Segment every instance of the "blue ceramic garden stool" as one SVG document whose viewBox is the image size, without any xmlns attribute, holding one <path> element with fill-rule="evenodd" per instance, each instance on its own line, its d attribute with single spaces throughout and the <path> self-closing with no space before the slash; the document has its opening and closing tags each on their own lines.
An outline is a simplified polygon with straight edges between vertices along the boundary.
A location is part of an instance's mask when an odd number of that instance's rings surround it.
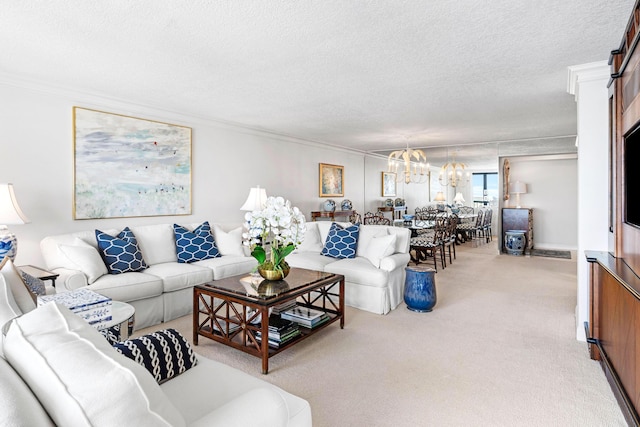
<svg viewBox="0 0 640 427">
<path fill-rule="evenodd" d="M 508 254 L 513 255 L 524 255 L 526 244 L 526 237 L 525 235 L 526 231 L 522 230 L 507 230 L 505 233 L 505 240 L 504 245 Z"/>
<path fill-rule="evenodd" d="M 432 268 L 417 266 L 405 267 L 406 275 L 404 294 L 404 301 L 410 310 L 418 312 L 431 312 L 436 303 L 437 299 L 435 281 L 435 270 Z"/>
</svg>

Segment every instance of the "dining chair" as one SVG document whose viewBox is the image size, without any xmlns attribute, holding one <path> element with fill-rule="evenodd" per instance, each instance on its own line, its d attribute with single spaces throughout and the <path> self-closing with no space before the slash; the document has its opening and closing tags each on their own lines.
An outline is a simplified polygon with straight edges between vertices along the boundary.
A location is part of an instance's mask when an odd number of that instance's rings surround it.
<svg viewBox="0 0 640 427">
<path fill-rule="evenodd" d="M 491 210 L 490 208 L 485 210 L 482 229 L 483 228 L 484 237 L 487 243 L 488 243 L 493 240 L 492 239 L 492 208 Z"/>
<path fill-rule="evenodd" d="M 456 214 L 451 214 L 446 217 L 445 222 L 445 231 L 441 241 L 443 253 L 448 247 L 449 263 L 452 264 L 452 250 L 453 252 L 453 259 L 456 259 L 456 250 L 455 246 L 456 244 L 458 217 Z M 446 254 L 444 254 L 445 260 L 446 262 Z"/>
<path fill-rule="evenodd" d="M 382 212 L 373 213 L 371 212 L 366 212 L 363 219 L 363 224 L 387 225 L 391 225 L 391 220 L 385 217 Z"/>
<path fill-rule="evenodd" d="M 461 206 L 459 209 L 459 213 L 464 215 L 469 214 L 474 214 L 474 208 L 470 206 Z"/>
<path fill-rule="evenodd" d="M 352 214 L 348 218 L 351 223 L 354 224 L 358 224 L 362 223 L 362 220 L 361 216 L 358 212 L 354 210 Z"/>
<path fill-rule="evenodd" d="M 477 213 L 476 221 L 470 231 L 471 235 L 471 239 L 478 239 L 480 238 L 480 234 L 482 234 L 482 238 L 484 238 L 483 227 L 484 215 L 485 211 L 481 209 L 479 209 Z"/>
<path fill-rule="evenodd" d="M 437 217 L 435 220 L 435 225 L 433 229 L 428 232 L 417 236 L 410 239 L 410 251 L 411 259 L 416 265 L 430 257 L 433 257 L 434 267 L 437 273 L 437 258 L 439 255 L 442 268 L 446 268 L 446 261 L 444 255 L 442 241 L 446 227 L 446 218 L 442 217 Z"/>
</svg>

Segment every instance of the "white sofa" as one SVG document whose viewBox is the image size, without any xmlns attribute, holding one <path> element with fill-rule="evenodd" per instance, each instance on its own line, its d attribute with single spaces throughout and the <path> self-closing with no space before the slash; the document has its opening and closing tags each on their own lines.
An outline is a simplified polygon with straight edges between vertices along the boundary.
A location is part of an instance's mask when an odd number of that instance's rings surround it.
<svg viewBox="0 0 640 427">
<path fill-rule="evenodd" d="M 0 425 L 5 426 L 143 426 L 312 426 L 309 402 L 264 381 L 225 365 L 199 356 L 195 366 L 159 385 L 143 366 L 117 352 L 98 331 L 63 306 L 52 303 L 36 308 L 17 271 L 5 262 L 0 273 L 0 325 L 4 325 L 0 339 Z"/>
<path fill-rule="evenodd" d="M 332 223 L 328 221 L 308 222 L 304 242 L 286 260 L 291 267 L 305 268 L 345 275 L 345 304 L 354 307 L 379 314 L 386 314 L 397 307 L 403 300 L 405 269 L 409 261 L 410 230 L 400 227 L 376 225 L 360 225 L 356 257 L 341 260 L 320 254 L 324 245 Z M 350 223 L 337 223 L 344 227 L 350 226 Z"/>
<path fill-rule="evenodd" d="M 232 229 L 211 223 L 211 229 L 219 251 L 223 256 L 190 263 L 178 263 L 177 258 L 173 224 L 161 224 L 131 227 L 148 268 L 141 272 L 130 272 L 119 274 L 107 274 L 107 270 L 98 253 L 95 230 L 44 237 L 40 245 L 43 256 L 48 269 L 60 275 L 56 282 L 56 292 L 63 292 L 86 287 L 115 300 L 126 302 L 135 307 L 135 328 L 139 329 L 171 320 L 191 312 L 193 305 L 193 286 L 210 281 L 250 272 L 257 265 L 257 261 L 247 253 L 242 244 L 242 228 L 238 226 Z M 113 236 L 117 235 L 122 229 L 100 229 L 104 232 Z M 201 224 L 180 224 L 191 230 Z"/>
</svg>

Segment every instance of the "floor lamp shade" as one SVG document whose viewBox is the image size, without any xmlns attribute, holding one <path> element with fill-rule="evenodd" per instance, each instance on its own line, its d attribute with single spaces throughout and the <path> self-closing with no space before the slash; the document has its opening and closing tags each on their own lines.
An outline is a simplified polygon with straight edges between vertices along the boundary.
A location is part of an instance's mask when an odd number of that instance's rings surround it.
<svg viewBox="0 0 640 427">
<path fill-rule="evenodd" d="M 240 209 L 244 211 L 253 211 L 262 209 L 266 205 L 267 198 L 266 189 L 258 187 L 251 188 L 248 196 L 245 202 Z"/>
<path fill-rule="evenodd" d="M 24 224 L 30 221 L 23 212 L 17 202 L 13 188 L 13 184 L 0 184 L 0 261 L 7 255 L 13 262 L 17 253 L 17 240 L 14 234 L 8 231 L 7 225 L 20 224 Z"/>
</svg>

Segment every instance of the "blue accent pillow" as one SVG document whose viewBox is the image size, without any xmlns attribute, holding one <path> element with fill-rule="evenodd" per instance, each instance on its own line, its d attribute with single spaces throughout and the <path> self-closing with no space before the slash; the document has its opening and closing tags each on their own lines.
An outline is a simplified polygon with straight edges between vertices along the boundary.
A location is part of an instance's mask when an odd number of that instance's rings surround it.
<svg viewBox="0 0 640 427">
<path fill-rule="evenodd" d="M 43 281 L 23 271 L 20 271 L 23 280 L 29 290 L 33 294 L 37 296 L 41 296 L 46 295 L 46 289 L 45 285 Z"/>
<path fill-rule="evenodd" d="M 126 340 L 112 345 L 120 353 L 142 365 L 151 373 L 156 381 L 160 384 L 184 372 L 197 364 L 196 356 L 186 339 L 174 329 L 165 329 L 133 339 Z"/>
<path fill-rule="evenodd" d="M 205 221 L 192 232 L 182 226 L 175 224 L 173 225 L 176 244 L 176 252 L 179 263 L 188 263 L 213 258 L 221 256 L 220 255 L 210 228 L 208 221 Z"/>
<path fill-rule="evenodd" d="M 98 247 L 103 258 L 109 274 L 119 274 L 127 272 L 136 272 L 141 271 L 147 268 L 141 252 L 134 234 L 127 226 L 126 228 L 115 237 L 109 235 L 97 229 L 95 231 Z"/>
<path fill-rule="evenodd" d="M 320 254 L 338 259 L 355 258 L 356 254 L 360 225 L 356 224 L 345 228 L 334 222 L 331 226 L 329 231 L 323 248 Z"/>
</svg>

